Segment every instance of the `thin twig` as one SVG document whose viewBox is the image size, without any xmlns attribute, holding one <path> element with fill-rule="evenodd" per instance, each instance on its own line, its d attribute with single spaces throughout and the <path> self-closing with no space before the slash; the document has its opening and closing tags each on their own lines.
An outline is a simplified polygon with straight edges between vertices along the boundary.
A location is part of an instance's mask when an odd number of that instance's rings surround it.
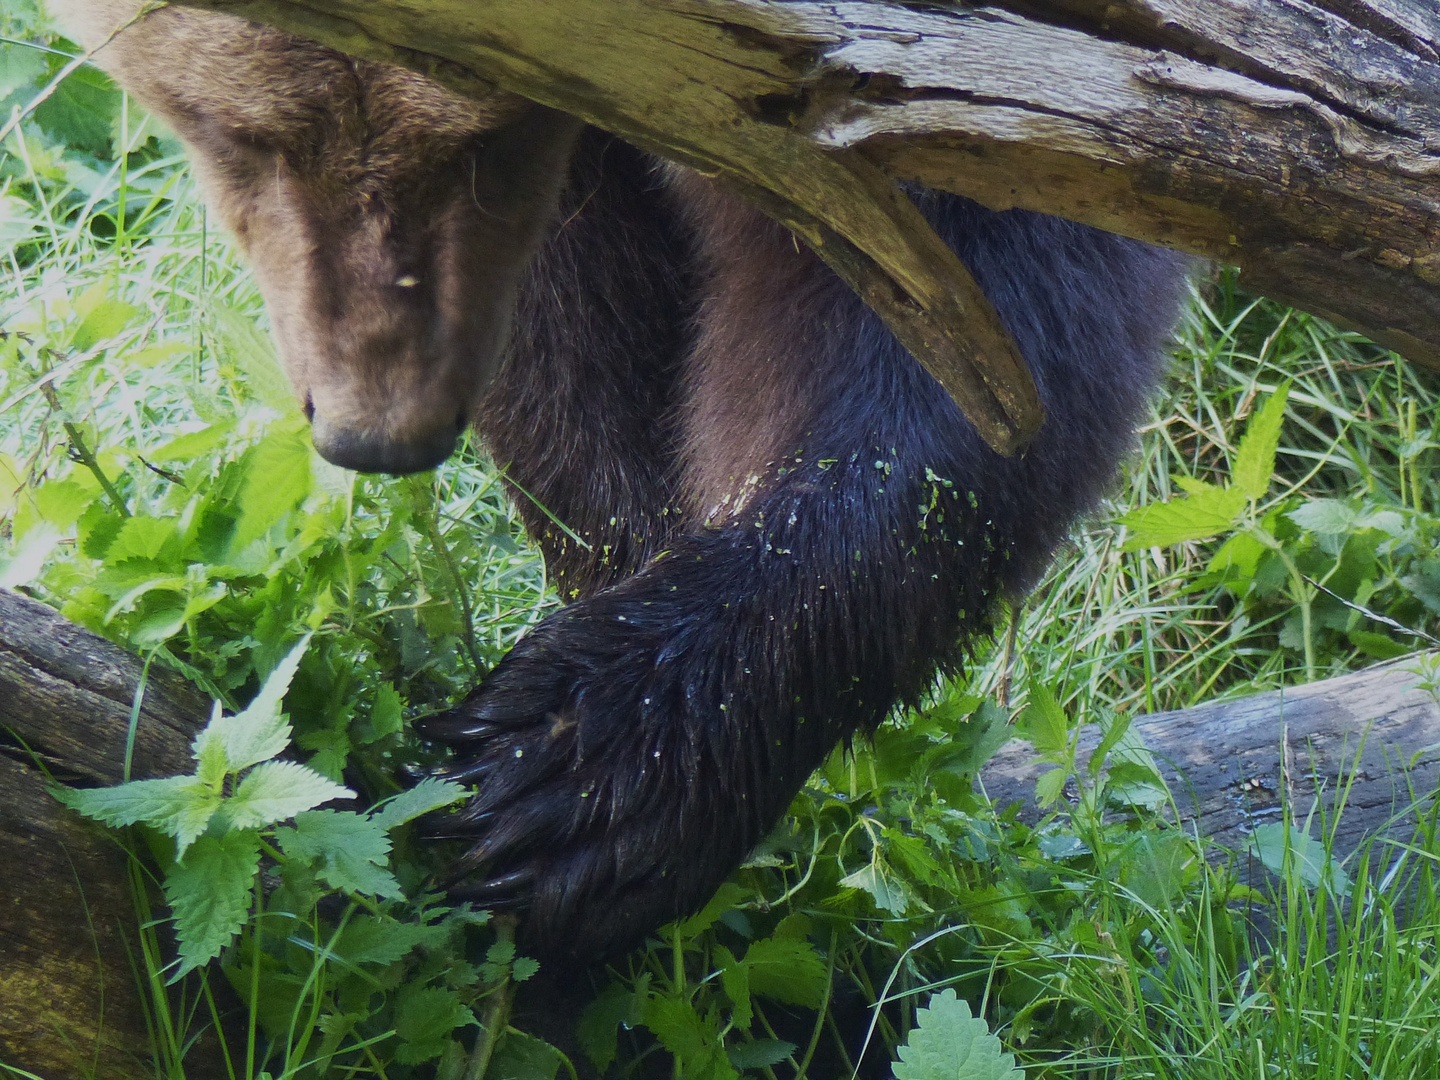
<svg viewBox="0 0 1440 1080">
<path fill-rule="evenodd" d="M 1401 633 L 1418 638 L 1432 645 L 1440 646 L 1440 639 L 1422 630 L 1409 627 L 1388 616 L 1376 612 L 1360 604 L 1345 598 L 1302 572 L 1302 579 L 1314 588 L 1340 603 L 1347 608 L 1358 613 L 1367 618 Z"/>
</svg>

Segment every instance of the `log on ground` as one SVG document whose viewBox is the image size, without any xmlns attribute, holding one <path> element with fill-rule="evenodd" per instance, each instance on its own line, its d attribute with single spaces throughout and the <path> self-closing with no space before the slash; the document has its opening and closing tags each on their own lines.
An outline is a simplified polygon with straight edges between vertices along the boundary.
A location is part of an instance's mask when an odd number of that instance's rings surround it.
<svg viewBox="0 0 1440 1080">
<path fill-rule="evenodd" d="M 0 891 L 0 1063 L 48 1078 L 98 1076 L 113 1080 L 152 1079 L 155 1068 L 137 976 L 136 917 L 125 853 L 105 830 L 76 816 L 48 794 L 49 778 L 83 787 L 121 782 L 133 704 L 144 666 L 139 660 L 33 600 L 0 589 L 0 858 L 5 868 Z M 147 678 L 132 750 L 132 779 L 190 772 L 190 741 L 209 715 L 209 702 L 179 678 L 152 668 Z M 186 1058 L 187 1076 L 208 1076 L 214 1058 L 202 1049 Z"/>
<path fill-rule="evenodd" d="M 1361 672 L 1243 698 L 1211 702 L 1191 709 L 1149 715 L 1135 720 L 1133 728 L 1155 756 L 1185 823 L 1193 822 L 1199 834 L 1233 851 L 1243 852 L 1256 826 L 1281 820 L 1286 804 L 1297 822 L 1302 824 L 1319 796 L 1328 813 L 1342 794 L 1345 800 L 1335 834 L 1336 856 L 1352 853 L 1365 837 L 1395 828 L 1400 839 L 1407 839 L 1414 819 L 1404 813 L 1417 797 L 1433 792 L 1440 777 L 1440 689 L 1427 687 L 1426 667 L 1434 657 L 1407 658 Z M 982 774 L 986 791 L 999 805 L 1018 800 L 1033 808 L 1034 781 L 1049 767 L 1038 762 L 1027 743 L 1015 742 L 1001 749 Z M 1081 734 L 1080 758 L 1087 761 L 1100 739 L 1093 727 Z"/>
</svg>

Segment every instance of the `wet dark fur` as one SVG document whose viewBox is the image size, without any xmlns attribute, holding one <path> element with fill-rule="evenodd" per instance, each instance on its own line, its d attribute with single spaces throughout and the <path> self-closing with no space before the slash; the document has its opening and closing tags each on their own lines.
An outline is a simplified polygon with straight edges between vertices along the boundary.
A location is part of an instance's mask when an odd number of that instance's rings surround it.
<svg viewBox="0 0 1440 1080">
<path fill-rule="evenodd" d="M 780 817 L 798 787 L 841 737 L 872 726 L 962 662 L 966 640 L 985 630 L 996 598 L 1027 587 L 1111 476 L 1158 374 L 1160 348 L 1174 320 L 1185 266 L 1177 256 L 1057 219 L 1014 211 L 997 215 L 959 197 L 926 193 L 920 204 L 993 300 L 1032 368 L 1047 410 L 1047 424 L 1024 457 L 1006 460 L 987 449 L 947 397 L 853 294 L 785 232 L 699 179 L 665 177 L 633 150 L 592 131 L 582 142 L 558 227 L 522 290 L 520 332 L 482 420 L 496 457 L 523 487 L 592 545 L 580 549 L 526 500 L 520 504 L 571 604 L 527 635 L 457 711 L 425 724 L 425 732 L 456 747 L 450 775 L 478 785 L 476 798 L 441 831 L 475 840 L 457 866 L 456 895 L 523 906 L 531 947 L 589 957 L 629 945 L 662 922 L 697 908 Z"/>
<path fill-rule="evenodd" d="M 406 71 L 366 62 L 221 14 L 165 6 L 139 17 L 140 0 L 53 0 L 53 6 L 113 73 L 189 142 L 214 204 L 252 257 L 296 394 L 313 414 L 317 449 L 337 463 L 404 473 L 436 464 L 471 415 L 509 476 L 585 541 L 577 545 L 527 498 L 519 504 L 569 605 L 528 634 L 459 709 L 422 727 L 457 752 L 448 774 L 477 785 L 474 800 L 434 830 L 472 841 L 453 869 L 456 895 L 523 909 L 527 949 L 590 958 L 630 945 L 663 922 L 697 908 L 781 815 L 799 785 L 839 739 L 875 724 L 960 662 L 1002 594 L 1023 591 L 1110 477 L 1158 373 L 1160 346 L 1174 320 L 1185 266 L 1176 256 L 1062 221 L 926 193 L 920 203 L 993 300 L 1034 372 L 1049 419 L 1025 456 L 1004 460 L 986 448 L 946 396 L 848 289 L 788 234 L 705 179 L 662 167 L 621 143 L 571 121 L 496 90 L 472 102 Z M 509 358 L 487 389 L 518 294 Z"/>
</svg>

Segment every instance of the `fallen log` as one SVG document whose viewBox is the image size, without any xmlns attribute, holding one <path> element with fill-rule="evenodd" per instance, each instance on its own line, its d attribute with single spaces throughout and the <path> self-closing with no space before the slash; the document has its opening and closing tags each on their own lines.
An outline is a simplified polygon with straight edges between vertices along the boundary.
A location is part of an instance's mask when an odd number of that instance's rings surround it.
<svg viewBox="0 0 1440 1080">
<path fill-rule="evenodd" d="M 1440 24 L 1432 4 L 1399 0 L 1001 0 L 986 5 L 870 0 L 452 0 L 178 0 L 264 22 L 355 55 L 413 67 L 464 93 L 487 92 L 493 84 L 582 118 L 655 152 L 733 181 L 815 247 L 874 304 L 876 278 L 889 276 L 902 296 L 918 293 L 902 284 L 924 261 L 925 238 L 898 217 L 886 179 L 911 180 L 974 198 L 998 210 L 1014 206 L 1046 212 L 1239 266 L 1247 287 L 1341 322 L 1421 363 L 1440 370 Z M 865 253 L 880 272 L 847 271 L 836 249 Z"/>
<path fill-rule="evenodd" d="M 134 657 L 29 598 L 0 590 L 0 861 L 5 868 L 0 888 L 0 1062 L 47 1078 L 94 1076 L 117 1080 L 151 1080 L 155 1073 L 141 987 L 137 980 L 136 915 L 125 854 L 110 834 L 63 807 L 46 791 L 50 778 L 83 787 L 121 782 L 132 711 L 144 664 Z M 209 702 L 180 678 L 152 668 L 146 680 L 131 756 L 133 779 L 191 771 L 190 741 L 209 715 Z M 204 1052 L 187 1057 L 187 1076 L 217 1076 Z"/>
<path fill-rule="evenodd" d="M 154 1076 L 145 1014 L 129 951 L 136 924 L 124 853 L 104 831 L 70 813 L 46 792 L 49 777 L 80 786 L 120 782 L 141 662 L 33 600 L 0 589 L 0 856 L 7 868 L 0 894 L 0 1061 L 47 1078 L 92 1075 L 128 1080 Z M 1339 832 L 1339 849 L 1349 850 L 1409 802 L 1409 791 L 1431 791 L 1440 777 L 1440 698 L 1425 687 L 1414 659 L 1313 684 L 1139 719 L 1134 725 L 1159 760 L 1184 815 L 1201 833 L 1239 850 L 1254 826 L 1279 819 L 1282 795 L 1302 818 L 1318 786 L 1332 800 L 1341 774 L 1352 778 Z M 191 769 L 190 740 L 210 711 L 205 697 L 168 672 L 149 671 L 133 744 L 132 778 L 178 774 Z M 1043 770 L 1026 744 L 1015 742 L 1000 750 L 983 775 L 984 787 L 997 800 L 1031 800 L 1034 781 Z M 187 1059 L 187 1076 L 218 1076 L 218 1056 L 203 1045 Z M 1092 732 L 1081 734 L 1082 757 L 1093 750 L 1099 738 Z"/>
<path fill-rule="evenodd" d="M 1411 657 L 1356 673 L 1300 686 L 1138 718 L 1133 726 L 1157 760 L 1183 821 L 1220 846 L 1242 853 L 1255 827 L 1280 820 L 1286 803 L 1297 822 L 1302 824 L 1319 797 L 1328 813 L 1343 793 L 1344 805 L 1335 832 L 1335 854 L 1349 854 L 1366 837 L 1386 830 L 1410 805 L 1416 797 L 1434 791 L 1440 776 L 1440 688 L 1426 687 L 1425 658 Z M 1049 767 L 1038 762 L 1027 743 L 1015 741 L 1000 749 L 982 774 L 985 790 L 999 805 L 1018 800 L 1033 808 L 1034 781 Z M 1080 759 L 1086 762 L 1100 740 L 1093 726 L 1080 734 Z"/>
</svg>

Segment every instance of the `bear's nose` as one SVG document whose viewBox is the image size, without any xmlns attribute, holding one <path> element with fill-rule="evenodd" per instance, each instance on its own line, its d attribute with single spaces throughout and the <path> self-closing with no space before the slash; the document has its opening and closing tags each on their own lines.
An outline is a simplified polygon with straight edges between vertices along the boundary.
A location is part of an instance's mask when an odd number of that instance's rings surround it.
<svg viewBox="0 0 1440 1080">
<path fill-rule="evenodd" d="M 330 425 L 320 413 L 312 417 L 312 439 L 317 452 L 328 461 L 338 466 L 364 473 L 385 473 L 393 475 L 406 475 L 435 468 L 454 452 L 459 435 L 464 428 L 463 421 L 454 426 L 437 429 L 415 438 L 400 440 L 360 429 Z"/>
</svg>

